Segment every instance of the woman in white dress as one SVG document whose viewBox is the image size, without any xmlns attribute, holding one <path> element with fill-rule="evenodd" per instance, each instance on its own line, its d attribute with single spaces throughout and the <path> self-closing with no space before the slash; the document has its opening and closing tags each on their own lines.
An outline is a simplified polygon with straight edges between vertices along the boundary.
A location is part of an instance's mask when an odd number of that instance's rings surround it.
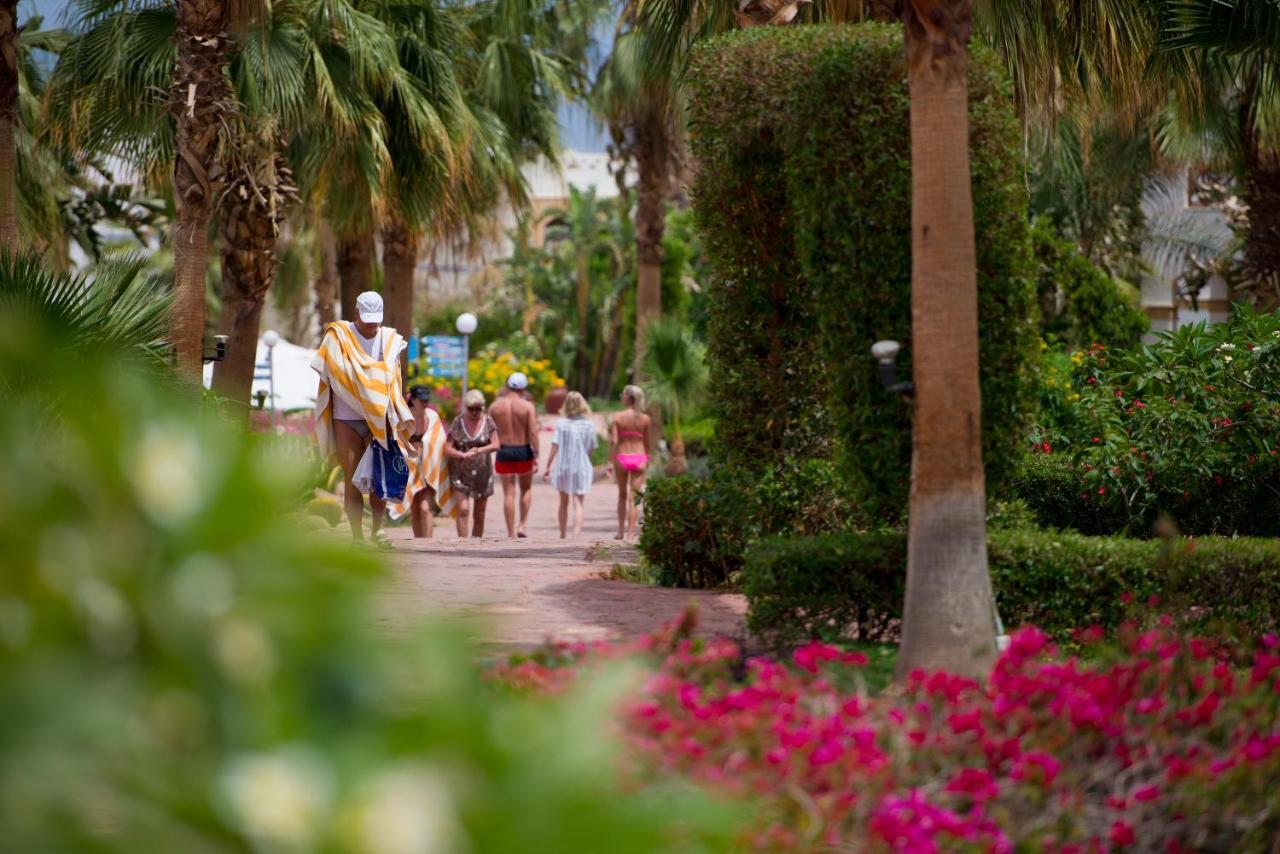
<svg viewBox="0 0 1280 854">
<path fill-rule="evenodd" d="M 584 499 L 592 484 L 594 472 L 589 454 L 597 447 L 597 438 L 594 426 L 589 418 L 590 409 L 582 395 L 574 390 L 567 395 L 564 405 L 565 417 L 556 422 L 551 452 L 543 475 L 560 493 L 560 502 L 558 515 L 561 539 L 566 537 L 569 507 L 572 502 L 574 514 L 573 533 L 576 539 L 581 533 L 584 511 Z"/>
</svg>

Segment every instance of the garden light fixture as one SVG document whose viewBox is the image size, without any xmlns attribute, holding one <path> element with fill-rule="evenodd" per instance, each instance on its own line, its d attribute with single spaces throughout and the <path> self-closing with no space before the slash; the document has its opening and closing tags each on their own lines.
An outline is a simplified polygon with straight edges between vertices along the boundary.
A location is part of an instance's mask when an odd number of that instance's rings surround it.
<svg viewBox="0 0 1280 854">
<path fill-rule="evenodd" d="M 900 394 L 909 398 L 914 396 L 914 385 L 909 381 L 897 382 L 897 376 L 896 359 L 901 349 L 899 342 L 892 340 L 881 340 L 874 343 L 871 348 L 872 356 L 878 361 L 881 380 L 885 390 L 892 394 Z"/>
<path fill-rule="evenodd" d="M 225 359 L 227 353 L 228 335 L 214 335 L 215 346 L 213 355 L 202 354 L 202 360 L 204 363 L 219 362 Z"/>
<path fill-rule="evenodd" d="M 468 389 L 469 349 L 469 338 L 476 330 L 478 323 L 476 316 L 468 311 L 456 317 L 455 328 L 463 336 L 463 355 L 461 385 L 461 394 L 464 398 Z"/>
<path fill-rule="evenodd" d="M 262 334 L 262 343 L 268 348 L 267 361 L 269 380 L 269 397 L 271 404 L 271 419 L 273 430 L 278 426 L 276 399 L 274 387 L 274 360 L 273 355 L 275 346 L 280 342 L 280 334 L 274 330 L 268 330 Z"/>
</svg>

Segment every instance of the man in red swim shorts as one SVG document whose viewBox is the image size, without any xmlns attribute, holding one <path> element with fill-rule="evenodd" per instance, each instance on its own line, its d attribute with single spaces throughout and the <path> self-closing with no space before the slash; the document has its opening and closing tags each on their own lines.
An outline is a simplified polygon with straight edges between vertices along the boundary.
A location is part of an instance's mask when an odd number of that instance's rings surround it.
<svg viewBox="0 0 1280 854">
<path fill-rule="evenodd" d="M 532 500 L 533 476 L 537 468 L 539 426 L 535 406 L 523 398 L 522 393 L 528 386 L 527 376 L 517 371 L 509 377 L 505 388 L 490 408 L 489 413 L 497 425 L 501 445 L 495 460 L 495 471 L 502 482 L 504 511 L 509 537 L 527 537 L 526 528 Z M 518 528 L 516 522 L 516 502 L 518 490 L 520 507 Z"/>
</svg>

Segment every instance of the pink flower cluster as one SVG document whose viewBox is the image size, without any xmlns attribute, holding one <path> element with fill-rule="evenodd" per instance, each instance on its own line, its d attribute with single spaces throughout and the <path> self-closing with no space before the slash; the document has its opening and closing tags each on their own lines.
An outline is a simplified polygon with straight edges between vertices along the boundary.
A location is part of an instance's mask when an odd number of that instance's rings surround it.
<svg viewBox="0 0 1280 854">
<path fill-rule="evenodd" d="M 647 656 L 653 668 L 639 696 L 628 699 L 620 720 L 641 780 L 678 775 L 752 803 L 755 819 L 744 840 L 763 850 L 817 850 L 832 846 L 917 852 L 1045 850 L 1075 853 L 1127 849 L 1182 851 L 1212 839 L 1217 850 L 1246 850 L 1268 840 L 1280 825 L 1280 804 L 1273 795 L 1280 773 L 1280 639 L 1267 635 L 1250 653 L 1175 633 L 1168 622 L 1147 632 L 1128 625 L 1116 646 L 1097 642 L 1098 632 L 1079 633 L 1089 645 L 1084 658 L 1062 655 L 1038 628 L 1025 628 L 1015 633 L 985 684 L 946 673 L 915 673 L 877 697 L 862 689 L 863 655 L 816 643 L 798 648 L 789 664 L 758 657 L 743 661 L 735 643 L 692 639 L 688 616 L 682 625 L 628 645 L 558 646 L 539 659 L 498 668 L 496 680 L 536 691 L 562 689 L 581 671 L 620 657 Z"/>
</svg>

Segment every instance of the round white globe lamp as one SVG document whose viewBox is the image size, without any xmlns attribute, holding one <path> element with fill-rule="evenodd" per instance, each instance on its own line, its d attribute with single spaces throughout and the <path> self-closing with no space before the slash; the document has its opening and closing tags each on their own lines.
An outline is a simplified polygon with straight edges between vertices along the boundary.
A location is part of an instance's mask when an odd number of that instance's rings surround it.
<svg viewBox="0 0 1280 854">
<path fill-rule="evenodd" d="M 459 333 L 465 336 L 475 333 L 478 323 L 477 319 L 474 314 L 467 312 L 458 316 L 456 320 L 456 328 Z"/>
</svg>

